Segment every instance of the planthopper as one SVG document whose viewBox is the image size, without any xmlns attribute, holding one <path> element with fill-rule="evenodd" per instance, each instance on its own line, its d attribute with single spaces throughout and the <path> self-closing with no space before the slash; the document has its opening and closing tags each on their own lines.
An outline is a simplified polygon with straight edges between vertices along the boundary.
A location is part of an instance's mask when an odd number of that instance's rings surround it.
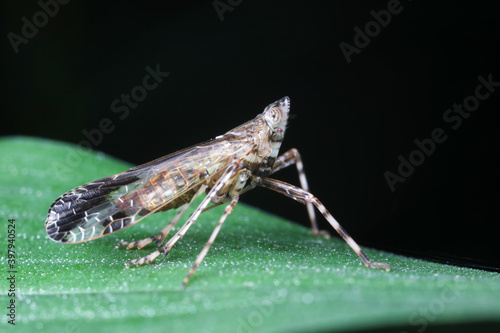
<svg viewBox="0 0 500 333">
<path fill-rule="evenodd" d="M 136 247 L 141 248 L 155 241 L 159 249 L 144 257 L 127 262 L 126 266 L 148 264 L 161 254 L 167 255 L 177 241 L 185 235 L 189 228 L 204 211 L 223 204 L 227 205 L 208 241 L 196 259 L 183 282 L 184 287 L 209 250 L 227 217 L 232 211 L 243 193 L 258 186 L 275 191 L 306 205 L 314 235 L 321 234 L 317 226 L 314 207 L 317 209 L 360 258 L 367 267 L 390 270 L 388 263 L 372 262 L 318 199 L 308 191 L 308 185 L 300 155 L 296 149 L 292 149 L 279 156 L 279 150 L 284 137 L 290 110 L 290 101 L 287 96 L 265 107 L 263 112 L 251 120 L 213 139 L 173 153 L 118 174 L 87 183 L 61 195 L 50 207 L 45 225 L 48 236 L 56 242 L 77 243 L 92 240 L 122 230 L 157 212 L 178 209 L 176 215 L 157 235 L 133 242 L 122 241 L 116 246 L 125 246 L 129 249 Z M 269 177 L 278 171 L 292 165 L 296 165 L 301 187 Z M 162 245 L 169 233 L 195 199 L 202 194 L 207 194 L 184 224 L 166 243 Z"/>
</svg>

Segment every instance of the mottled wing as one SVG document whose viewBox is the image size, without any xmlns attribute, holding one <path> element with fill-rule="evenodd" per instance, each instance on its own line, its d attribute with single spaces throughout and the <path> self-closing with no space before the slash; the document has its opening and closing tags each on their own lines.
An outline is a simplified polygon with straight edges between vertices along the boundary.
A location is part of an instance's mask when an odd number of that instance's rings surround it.
<svg viewBox="0 0 500 333">
<path fill-rule="evenodd" d="M 45 225 L 48 236 L 55 241 L 73 243 L 87 241 L 121 230 L 134 224 L 151 214 L 161 210 L 167 210 L 181 205 L 188 199 L 182 199 L 207 180 L 221 174 L 235 156 L 242 153 L 249 148 L 243 139 L 226 136 L 200 144 L 136 167 L 119 174 L 94 181 L 78 187 L 60 196 L 50 207 Z"/>
</svg>

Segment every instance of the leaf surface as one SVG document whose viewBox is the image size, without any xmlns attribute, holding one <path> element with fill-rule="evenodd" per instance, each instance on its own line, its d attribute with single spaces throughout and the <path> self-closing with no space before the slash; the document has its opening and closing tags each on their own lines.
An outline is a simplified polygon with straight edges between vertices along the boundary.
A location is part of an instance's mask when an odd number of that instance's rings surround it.
<svg viewBox="0 0 500 333">
<path fill-rule="evenodd" d="M 473 329 L 497 329 L 500 321 L 500 279 L 497 273 L 438 264 L 368 249 L 367 254 L 373 260 L 391 263 L 391 272 L 384 272 L 366 268 L 344 242 L 335 236 L 329 239 L 312 236 L 310 230 L 257 209 L 240 203 L 228 218 L 210 251 L 184 291 L 180 289 L 182 280 L 209 237 L 224 208 L 220 207 L 204 213 L 166 257 L 159 257 L 152 265 L 126 269 L 124 263 L 154 251 L 155 247 L 150 245 L 140 251 L 114 247 L 121 240 L 137 240 L 156 234 L 173 216 L 172 212 L 159 213 L 124 231 L 90 242 L 79 244 L 61 244 L 50 241 L 45 232 L 44 223 L 49 206 L 61 193 L 87 182 L 126 170 L 131 166 L 100 153 L 82 151 L 77 146 L 46 140 L 22 137 L 0 138 L 0 210 L 2 250 L 1 263 L 2 271 L 0 304 L 4 310 L 10 301 L 6 292 L 9 288 L 7 260 L 7 219 L 15 219 L 16 283 L 16 326 L 30 332 L 187 332 L 241 332 L 366 331 L 370 330 L 419 332 L 430 327 L 448 327 L 455 332 Z M 0 332 L 11 332 L 7 315 L 1 315 Z"/>
</svg>

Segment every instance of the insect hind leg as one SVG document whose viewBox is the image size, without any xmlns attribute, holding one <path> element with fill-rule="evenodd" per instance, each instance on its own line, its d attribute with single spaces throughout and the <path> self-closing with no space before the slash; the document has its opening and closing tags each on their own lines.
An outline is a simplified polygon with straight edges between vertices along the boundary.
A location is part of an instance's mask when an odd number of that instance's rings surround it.
<svg viewBox="0 0 500 333">
<path fill-rule="evenodd" d="M 289 197 L 303 204 L 312 203 L 322 214 L 325 218 L 337 232 L 359 257 L 366 266 L 372 268 L 382 268 L 389 272 L 390 266 L 386 263 L 372 262 L 366 255 L 354 240 L 343 228 L 329 212 L 323 204 L 313 195 L 307 191 L 296 186 L 275 179 L 265 178 L 260 181 L 259 185 L 266 188 L 270 189 Z"/>
<path fill-rule="evenodd" d="M 157 257 L 161 254 L 166 256 L 170 251 L 177 241 L 183 237 L 191 225 L 196 221 L 199 216 L 205 209 L 212 199 L 218 195 L 218 192 L 232 181 L 242 166 L 240 160 L 235 160 L 234 163 L 229 166 L 221 177 L 209 192 L 196 209 L 190 216 L 183 226 L 179 230 L 168 242 L 159 249 L 149 255 L 142 258 L 132 260 L 126 264 L 127 269 L 131 265 L 135 265 L 139 266 L 145 263 L 149 264 Z"/>
<path fill-rule="evenodd" d="M 126 246 L 127 250 L 137 247 L 137 249 L 140 249 L 154 241 L 156 242 L 157 246 L 161 245 L 169 233 L 185 212 L 195 199 L 205 191 L 207 185 L 203 185 L 192 198 L 189 203 L 184 204 L 179 210 L 174 217 L 157 235 L 146 238 L 138 241 L 130 242 L 122 241 L 115 246 L 117 247 L 122 246 Z"/>
<path fill-rule="evenodd" d="M 205 257 L 209 250 L 211 246 L 214 242 L 226 218 L 233 210 L 239 200 L 239 196 L 234 196 L 232 199 L 230 204 L 226 206 L 226 208 L 217 225 L 214 229 L 209 239 L 206 244 L 202 250 L 199 254 L 192 266 L 182 284 L 182 288 L 184 289 L 192 275 L 194 274 L 196 269 L 201 263 Z"/>
</svg>

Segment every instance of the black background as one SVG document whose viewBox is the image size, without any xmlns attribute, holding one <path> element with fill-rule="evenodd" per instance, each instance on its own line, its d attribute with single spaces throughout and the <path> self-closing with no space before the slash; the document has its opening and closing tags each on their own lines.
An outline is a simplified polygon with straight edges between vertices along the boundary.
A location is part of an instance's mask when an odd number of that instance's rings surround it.
<svg viewBox="0 0 500 333">
<path fill-rule="evenodd" d="M 301 152 L 312 191 L 359 243 L 396 252 L 499 270 L 498 247 L 498 139 L 500 88 L 480 104 L 479 108 L 455 130 L 441 120 L 445 111 L 474 93 L 480 75 L 500 82 L 499 60 L 500 12 L 487 1 L 464 2 L 450 1 L 401 1 L 401 10 L 348 64 L 339 46 L 342 41 L 353 45 L 356 26 L 364 30 L 366 24 L 374 20 L 370 12 L 386 9 L 389 1 L 250 1 L 246 0 L 225 12 L 221 21 L 211 1 L 168 2 L 156 3 L 135 1 L 85 2 L 72 1 L 59 7 L 59 12 L 15 53 L 8 37 L 9 31 L 21 35 L 23 15 L 31 22 L 41 7 L 37 2 L 2 1 L 1 135 L 28 135 L 76 143 L 85 139 L 81 131 L 96 129 L 103 118 L 110 118 L 115 128 L 94 148 L 136 165 L 218 135 L 252 118 L 268 104 L 284 96 L 291 96 L 292 115 L 281 151 L 296 147 Z M 399 154 L 406 157 L 417 148 L 413 141 L 429 138 L 432 130 L 440 127 L 449 137 L 392 193 L 384 177 L 386 171 L 397 172 Z M 262 189 L 256 189 L 243 196 L 242 201 L 305 225 L 309 224 L 305 207 L 289 199 Z M 155 67 L 171 74 L 122 120 L 111 109 L 112 102 L 142 82 L 146 66 Z M 290 168 L 275 177 L 298 184 L 295 168 Z M 322 229 L 329 227 L 321 220 Z"/>
</svg>

